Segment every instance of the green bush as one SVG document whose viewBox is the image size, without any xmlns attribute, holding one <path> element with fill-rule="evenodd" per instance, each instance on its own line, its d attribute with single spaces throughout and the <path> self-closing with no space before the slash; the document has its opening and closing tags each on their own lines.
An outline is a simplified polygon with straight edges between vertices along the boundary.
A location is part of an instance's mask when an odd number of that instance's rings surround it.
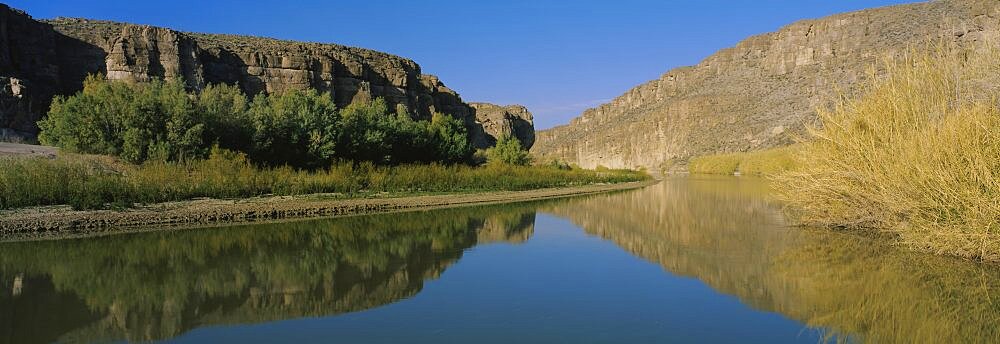
<svg viewBox="0 0 1000 344">
<path fill-rule="evenodd" d="M 492 164 L 502 164 L 520 166 L 531 165 L 532 159 L 528 151 L 523 148 L 519 140 L 510 136 L 505 136 L 498 139 L 495 146 L 487 150 L 487 163 Z"/>
<path fill-rule="evenodd" d="M 56 97 L 53 101 L 47 118 L 39 122 L 41 132 L 39 138 L 43 144 L 58 146 L 70 151 L 114 155 L 135 163 L 145 161 L 151 158 L 175 160 L 202 157 L 207 151 L 207 146 L 203 140 L 204 122 L 195 110 L 195 104 L 185 91 L 182 83 L 155 81 L 145 83 L 108 82 L 94 76 L 86 78 L 83 91 L 79 95 L 68 97 Z"/>
<path fill-rule="evenodd" d="M 108 81 L 96 76 L 86 78 L 83 91 L 70 97 L 56 97 L 48 117 L 39 123 L 41 143 L 61 147 L 70 152 L 113 155 L 133 163 L 141 163 L 152 160 L 177 161 L 205 158 L 213 145 L 245 153 L 253 162 L 270 166 L 288 165 L 312 169 L 325 167 L 338 160 L 367 161 L 377 164 L 427 163 L 432 162 L 455 163 L 468 161 L 472 152 L 468 132 L 463 122 L 450 116 L 438 114 L 427 120 L 414 120 L 403 105 L 391 111 L 383 98 L 338 110 L 329 94 L 308 90 L 293 90 L 278 94 L 258 95 L 251 101 L 235 86 L 209 85 L 197 95 L 187 94 L 181 81 L 138 83 Z"/>
<path fill-rule="evenodd" d="M 248 99 L 238 87 L 222 84 L 220 85 L 207 85 L 198 95 L 196 105 L 197 111 L 201 114 L 205 124 L 204 138 L 203 142 L 236 151 L 248 152 L 253 149 L 252 140 L 256 128 L 250 117 L 249 107 L 250 103 Z"/>
<path fill-rule="evenodd" d="M 565 170 L 572 170 L 573 168 L 571 165 L 563 161 L 556 159 L 554 159 L 549 162 L 548 166 L 556 169 Z"/>
<path fill-rule="evenodd" d="M 430 121 L 416 121 L 403 109 L 397 109 L 395 113 L 389 112 L 387 104 L 380 98 L 369 104 L 353 104 L 342 110 L 343 128 L 338 145 L 341 158 L 354 161 L 368 161 L 380 164 L 427 163 L 432 162 L 453 163 L 464 162 L 470 157 L 472 150 L 468 137 L 467 130 L 461 121 L 450 116 L 435 113 Z"/>
<path fill-rule="evenodd" d="M 314 90 L 305 91 L 289 91 L 281 94 L 256 96 L 250 106 L 249 117 L 253 127 L 253 142 L 250 156 L 256 161 L 274 165 L 288 164 L 313 168 L 327 165 L 335 156 L 337 137 L 339 131 L 340 119 L 334 103 L 328 94 L 321 94 Z"/>
</svg>

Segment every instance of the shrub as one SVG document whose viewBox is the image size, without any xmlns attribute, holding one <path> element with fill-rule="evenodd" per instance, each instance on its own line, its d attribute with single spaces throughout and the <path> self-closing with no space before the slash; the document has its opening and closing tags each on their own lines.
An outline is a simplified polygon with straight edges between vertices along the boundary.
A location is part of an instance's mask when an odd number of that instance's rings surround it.
<svg viewBox="0 0 1000 344">
<path fill-rule="evenodd" d="M 427 163 L 431 162 L 452 163 L 464 162 L 470 158 L 471 150 L 467 130 L 461 121 L 450 116 L 438 113 L 434 113 L 430 121 L 421 121 L 415 120 L 401 108 L 394 113 L 388 111 L 388 106 L 381 98 L 367 104 L 353 104 L 343 110 L 343 132 L 339 138 L 340 156 L 345 159 L 355 161 L 367 161 L 379 164 Z"/>
<path fill-rule="evenodd" d="M 472 147 L 467 130 L 463 123 L 458 119 L 436 112 L 433 116 L 428 129 L 430 132 L 429 142 L 433 143 L 433 151 L 436 154 L 429 160 L 447 163 L 455 163 L 466 161 L 470 156 L 472 152 Z"/>
<path fill-rule="evenodd" d="M 691 173 L 702 174 L 713 174 L 732 175 L 737 173 L 750 176 L 769 176 L 792 170 L 796 165 L 794 154 L 800 149 L 799 145 L 788 146 L 757 151 L 711 155 L 691 158 L 688 168 Z"/>
<path fill-rule="evenodd" d="M 203 143 L 214 144 L 226 149 L 247 152 L 252 151 L 252 139 L 255 129 L 248 111 L 250 102 L 238 87 L 223 84 L 217 85 L 209 84 L 198 95 L 196 106 L 198 112 L 202 117 L 205 126 Z"/>
<path fill-rule="evenodd" d="M 528 151 L 523 148 L 519 140 L 510 136 L 505 136 L 498 139 L 495 146 L 487 150 L 487 162 L 491 164 L 502 164 L 520 166 L 525 166 L 531 164 L 532 159 Z"/>
<path fill-rule="evenodd" d="M 422 162 L 458 163 L 468 161 L 472 152 L 467 129 L 461 120 L 442 114 L 435 114 L 428 120 L 414 120 L 403 105 L 392 111 L 383 99 L 354 104 L 338 111 L 330 95 L 312 90 L 295 90 L 269 95 L 259 94 L 251 101 L 234 85 L 209 85 L 197 95 L 188 95 L 181 81 L 138 83 L 108 81 L 96 76 L 86 78 L 83 91 L 73 96 L 56 98 L 46 119 L 39 123 L 42 143 L 61 147 L 71 152 L 113 155 L 133 163 L 141 163 L 149 160 L 176 161 L 204 158 L 213 145 L 245 153 L 253 162 L 270 166 L 288 165 L 313 169 L 327 167 L 335 160 L 367 161 L 377 164 L 396 164 Z"/>
<path fill-rule="evenodd" d="M 75 96 L 54 98 L 47 119 L 38 122 L 41 130 L 39 139 L 44 144 L 57 146 L 76 152 L 116 155 L 136 164 L 151 158 L 171 159 L 198 158 L 206 154 L 206 147 L 203 141 L 204 123 L 196 114 L 195 107 L 180 81 L 168 82 L 156 81 L 145 83 L 108 82 L 95 76 L 85 79 L 83 92 Z"/>
<path fill-rule="evenodd" d="M 721 154 L 698 157 L 690 159 L 688 168 L 690 173 L 703 174 L 712 174 L 733 175 L 738 171 L 742 158 L 741 153 L 731 153 L 727 154 Z"/>
<path fill-rule="evenodd" d="M 296 166 L 314 168 L 328 165 L 335 156 L 340 118 L 332 99 L 327 93 L 320 93 L 314 90 L 301 91 L 293 90 L 271 96 L 259 95 L 255 97 L 249 108 L 249 116 L 253 129 L 253 140 L 250 156 L 256 161 L 272 165 L 290 164 Z"/>
<path fill-rule="evenodd" d="M 550 161 L 548 165 L 549 167 L 561 170 L 572 170 L 573 168 L 571 165 L 563 161 L 556 159 L 554 159 Z"/>
<path fill-rule="evenodd" d="M 813 138 L 796 157 L 796 170 L 776 177 L 783 197 L 801 216 L 804 223 L 831 227 L 884 229 L 896 233 L 906 246 L 929 251 L 992 260 L 1000 259 L 1000 202 L 1000 111 L 997 107 L 997 81 L 1000 77 L 1000 54 L 995 50 L 974 53 L 939 51 L 915 54 L 886 64 L 887 77 L 868 84 L 860 98 L 842 100 L 833 110 L 821 111 L 822 127 L 812 131 Z"/>
</svg>

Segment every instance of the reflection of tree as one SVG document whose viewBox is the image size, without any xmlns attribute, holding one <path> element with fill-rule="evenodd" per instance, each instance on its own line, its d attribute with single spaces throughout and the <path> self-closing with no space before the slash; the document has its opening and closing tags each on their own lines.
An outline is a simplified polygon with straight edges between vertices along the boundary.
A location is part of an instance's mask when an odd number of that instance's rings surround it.
<svg viewBox="0 0 1000 344">
<path fill-rule="evenodd" d="M 656 263 L 675 274 L 695 277 L 721 292 L 735 295 L 752 307 L 781 313 L 815 327 L 827 328 L 832 335 L 864 339 L 874 342 L 1000 342 L 1000 305 L 991 301 L 1000 290 L 1000 269 L 951 259 L 905 252 L 890 247 L 885 240 L 848 234 L 786 228 L 779 206 L 767 201 L 764 184 L 750 180 L 676 179 L 638 191 L 581 198 L 542 209 L 572 220 L 587 232 L 609 239 L 634 254 Z"/>
<path fill-rule="evenodd" d="M 331 315 L 376 307 L 415 295 L 427 279 L 436 278 L 451 264 L 461 257 L 463 250 L 479 243 L 501 241 L 522 242 L 532 234 L 535 205 L 458 209 L 302 222 L 116 236 L 93 239 L 2 244 L 0 259 L 0 343 L 19 343 L 126 339 L 136 341 L 168 338 L 206 324 L 249 323 L 307 316 Z M 21 281 L 20 293 L 14 295 L 15 281 Z"/>
</svg>

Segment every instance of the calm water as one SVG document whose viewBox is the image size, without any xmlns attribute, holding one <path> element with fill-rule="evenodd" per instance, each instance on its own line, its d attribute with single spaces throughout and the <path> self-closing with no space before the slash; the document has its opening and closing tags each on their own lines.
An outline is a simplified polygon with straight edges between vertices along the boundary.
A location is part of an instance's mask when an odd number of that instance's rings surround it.
<svg viewBox="0 0 1000 344">
<path fill-rule="evenodd" d="M 1000 342 L 1000 270 L 993 267 L 896 250 L 878 238 L 788 228 L 776 204 L 767 201 L 765 185 L 748 179 L 675 179 L 638 191 L 544 202 L 276 224 L 127 235 L 81 240 L 0 244 L 0 343 L 159 341 L 186 343 L 247 342 L 429 343 L 532 343 L 539 342 L 590 343 L 712 342 L 813 343 L 830 339 L 863 342 Z"/>
</svg>

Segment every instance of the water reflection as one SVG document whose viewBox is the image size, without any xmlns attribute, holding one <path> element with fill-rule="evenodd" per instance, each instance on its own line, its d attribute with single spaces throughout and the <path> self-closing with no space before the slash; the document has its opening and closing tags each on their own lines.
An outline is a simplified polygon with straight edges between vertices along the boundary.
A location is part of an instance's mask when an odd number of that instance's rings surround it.
<svg viewBox="0 0 1000 344">
<path fill-rule="evenodd" d="M 826 332 L 829 340 L 903 343 L 1000 342 L 1000 304 L 993 300 L 1000 295 L 1000 269 L 994 266 L 897 250 L 884 238 L 788 227 L 778 205 L 768 200 L 766 183 L 758 180 L 746 179 L 692 178 L 668 180 L 656 186 L 633 192 L 589 197 L 547 207 L 543 210 L 569 219 L 587 232 L 612 241 L 633 254 L 660 265 L 668 272 L 697 278 L 718 291 L 739 297 L 741 301 L 758 309 L 780 313 Z"/>
<path fill-rule="evenodd" d="M 425 280 L 436 278 L 463 255 L 463 249 L 490 242 L 523 242 L 532 235 L 535 216 L 533 203 L 516 206 L 472 208 L 240 227 L 129 235 L 79 240 L 0 244 L 0 343 L 92 342 L 118 340 L 143 341 L 170 338 L 197 327 L 215 324 L 252 323 L 309 316 L 322 316 L 373 308 L 415 295 L 422 289 Z"/>
<path fill-rule="evenodd" d="M 761 332 L 797 331 L 799 326 L 818 328 L 832 340 L 879 342 L 1000 342 L 1000 307 L 992 299 L 1000 290 L 1000 268 L 898 250 L 883 238 L 789 227 L 777 204 L 768 200 L 766 184 L 752 179 L 716 178 L 672 179 L 641 190 L 546 202 L 238 227 L 126 235 L 78 240 L 0 244 L 0 343 L 139 341 L 167 339 L 210 325 L 245 324 L 323 316 L 324 326 L 345 337 L 355 325 L 382 330 L 380 317 L 399 319 L 409 325 L 384 342 L 396 342 L 424 329 L 426 342 L 437 338 L 446 327 L 455 338 L 489 337 L 501 342 L 520 338 L 628 338 L 653 342 L 680 338 L 699 339 L 716 333 L 698 332 L 708 328 L 739 329 L 743 323 L 762 324 Z M 496 245 L 465 258 L 465 264 L 424 293 L 424 282 L 438 278 L 476 245 L 499 242 L 524 245 Z M 575 224 L 558 221 L 563 227 L 535 231 L 536 211 L 554 214 Z M 376 308 L 365 317 L 346 323 L 329 316 Z M 674 276 L 693 277 L 705 284 L 687 288 Z M 670 288 L 695 301 L 685 303 L 662 288 Z M 690 324 L 677 319 L 714 312 Z M 807 341 L 813 338 L 768 337 L 759 332 L 760 338 Z M 768 311 L 796 321 L 770 321 Z M 417 293 L 427 297 L 410 300 L 411 307 L 396 307 Z M 302 324 L 289 321 L 285 331 L 298 331 Z M 742 313 L 741 303 L 763 312 Z M 545 215 L 540 223 L 557 223 Z M 555 280 L 573 281 L 552 287 Z M 739 303 L 718 293 L 737 296 Z M 614 243 L 588 238 L 582 232 Z M 664 322 L 682 324 L 666 329 Z M 253 327 L 238 330 L 258 334 Z M 617 327 L 599 328 L 612 321 Z M 365 334 L 350 333 L 363 340 Z"/>
</svg>

